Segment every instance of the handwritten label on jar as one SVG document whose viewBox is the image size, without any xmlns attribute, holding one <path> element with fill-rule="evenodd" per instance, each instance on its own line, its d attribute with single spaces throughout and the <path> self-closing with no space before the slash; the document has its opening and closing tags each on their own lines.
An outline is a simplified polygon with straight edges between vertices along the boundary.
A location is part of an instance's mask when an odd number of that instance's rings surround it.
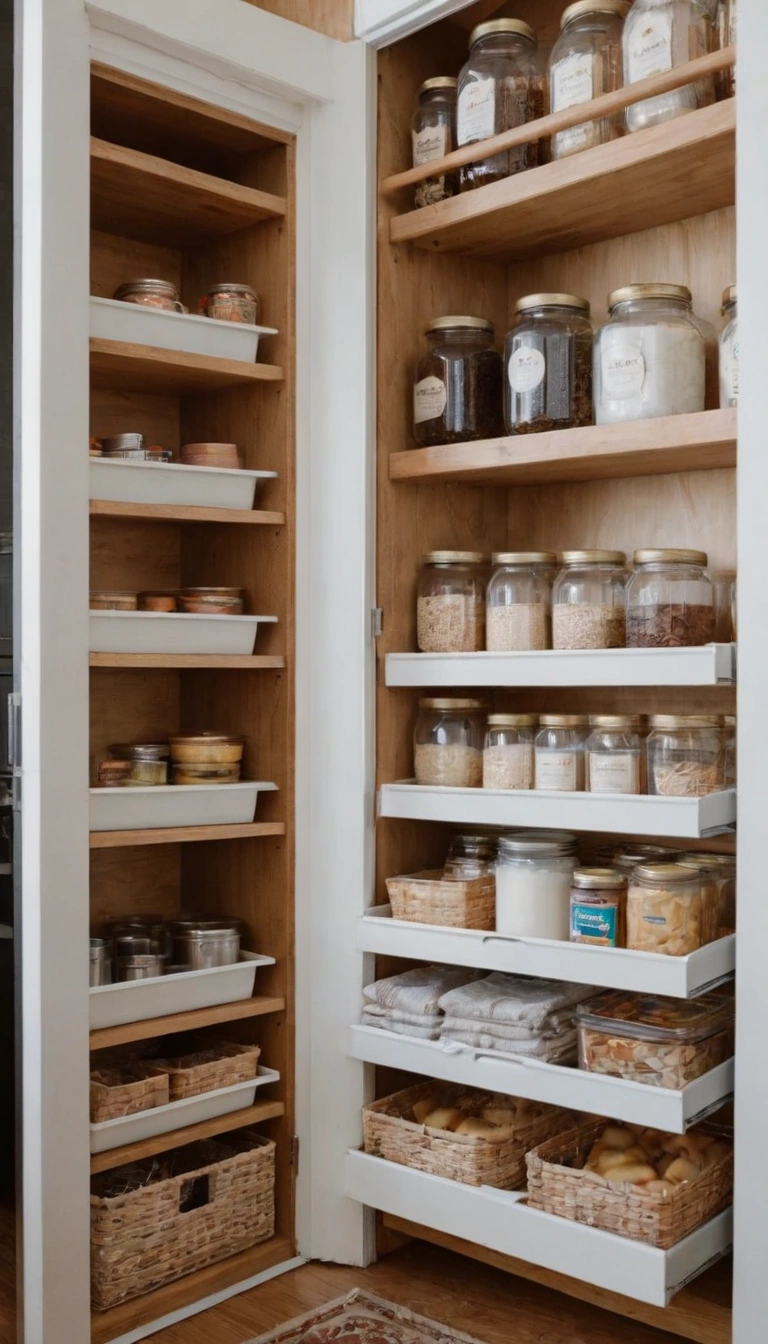
<svg viewBox="0 0 768 1344">
<path fill-rule="evenodd" d="M 549 752 L 537 751 L 535 755 L 535 788 L 542 790 L 565 791 L 576 791 L 578 778 L 578 755 L 577 751 Z"/>
<path fill-rule="evenodd" d="M 639 759 L 631 753 L 608 753 L 589 752 L 589 771 L 590 791 L 594 793 L 619 794 L 633 794 L 639 792 Z"/>
<path fill-rule="evenodd" d="M 465 85 L 459 94 L 457 110 L 457 138 L 459 145 L 465 144 L 490 137 L 495 133 L 495 81 L 490 79 L 472 81 Z"/>
<path fill-rule="evenodd" d="M 574 54 L 564 59 L 554 67 L 552 85 L 552 111 L 560 111 L 591 100 L 593 96 L 594 56 L 590 54 Z"/>
<path fill-rule="evenodd" d="M 721 363 L 723 390 L 725 398 L 724 405 L 733 406 L 738 404 L 739 390 L 739 338 L 735 335 L 723 343 L 721 355 Z"/>
<path fill-rule="evenodd" d="M 414 423 L 418 424 L 441 416 L 445 409 L 447 396 L 445 383 L 433 375 L 416 382 L 414 389 Z"/>
<path fill-rule="evenodd" d="M 628 77 L 626 83 L 633 83 L 656 74 L 667 72 L 672 68 L 672 15 L 668 13 L 658 13 L 644 21 L 636 24 L 629 38 L 627 56 Z"/>
<path fill-rule="evenodd" d="M 532 347 L 523 345 L 516 349 L 510 357 L 508 372 L 509 381 L 513 391 L 523 393 L 533 390 L 540 385 L 544 378 L 546 369 L 546 362 L 543 354 Z"/>
<path fill-rule="evenodd" d="M 590 904 L 583 905 L 571 902 L 571 941 L 616 947 L 618 942 L 618 909 L 614 907 L 596 907 Z"/>
<path fill-rule="evenodd" d="M 646 371 L 644 356 L 640 348 L 635 345 L 612 345 L 608 349 L 604 349 L 601 356 L 602 388 L 603 397 L 608 400 L 622 400 L 637 396 L 641 393 Z"/>
<path fill-rule="evenodd" d="M 413 148 L 413 165 L 418 166 L 442 158 L 447 152 L 447 128 L 443 126 L 423 127 L 419 132 L 412 132 Z"/>
</svg>

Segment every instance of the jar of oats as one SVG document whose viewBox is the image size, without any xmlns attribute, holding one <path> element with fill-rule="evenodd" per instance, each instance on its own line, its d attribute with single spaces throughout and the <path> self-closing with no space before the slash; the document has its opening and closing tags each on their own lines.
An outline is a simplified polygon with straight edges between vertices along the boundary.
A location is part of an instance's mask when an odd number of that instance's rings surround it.
<svg viewBox="0 0 768 1344">
<path fill-rule="evenodd" d="M 545 650 L 551 648 L 551 604 L 552 574 L 556 559 L 554 551 L 494 553 L 492 557 L 494 568 L 487 590 L 486 609 L 486 648 L 490 651 L 512 651 Z"/>
<path fill-rule="evenodd" d="M 655 715 L 649 719 L 650 731 L 647 742 L 648 793 L 654 795 L 672 797 L 700 797 L 726 788 L 726 754 L 723 742 L 721 720 L 716 716 Z"/>
<path fill-rule="evenodd" d="M 563 551 L 563 566 L 554 583 L 552 614 L 553 648 L 563 650 L 616 648 L 625 646 L 625 614 L 626 556 L 623 552 L 603 550 Z"/>
<path fill-rule="evenodd" d="M 630 879 L 627 902 L 627 949 L 677 956 L 687 955 L 704 945 L 706 940 L 701 877 L 700 872 L 677 863 L 651 863 L 638 865 Z"/>
<path fill-rule="evenodd" d="M 488 717 L 483 756 L 483 787 L 491 789 L 528 790 L 533 789 L 533 746 L 538 720 L 537 715 L 525 714 L 495 714 Z"/>
<path fill-rule="evenodd" d="M 414 732 L 414 761 L 416 784 L 423 785 L 468 788 L 479 788 L 482 784 L 486 706 L 482 701 L 468 698 L 421 698 L 419 702 L 419 711 Z"/>
<path fill-rule="evenodd" d="M 589 735 L 589 721 L 588 716 L 545 714 L 540 716 L 539 727 L 534 746 L 534 787 L 538 790 L 561 791 L 572 792 L 585 790 L 585 742 Z"/>
<path fill-rule="evenodd" d="M 485 596 L 488 558 L 479 552 L 435 551 L 423 556 L 417 596 L 417 644 L 420 652 L 480 652 L 485 646 Z"/>
</svg>

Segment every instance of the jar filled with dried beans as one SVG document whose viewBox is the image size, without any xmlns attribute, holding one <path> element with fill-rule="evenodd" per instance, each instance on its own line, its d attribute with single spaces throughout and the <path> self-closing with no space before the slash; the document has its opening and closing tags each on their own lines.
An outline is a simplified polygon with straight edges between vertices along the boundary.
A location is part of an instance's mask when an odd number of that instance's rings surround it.
<svg viewBox="0 0 768 1344">
<path fill-rule="evenodd" d="M 494 326 L 489 320 L 470 316 L 446 316 L 432 321 L 425 330 L 429 348 L 418 364 L 415 377 L 413 411 L 415 440 L 420 447 L 496 437 L 502 433 L 502 358 L 494 348 Z"/>
<path fill-rule="evenodd" d="M 554 584 L 552 614 L 553 648 L 565 650 L 616 648 L 625 646 L 625 614 L 626 556 L 623 552 L 604 550 L 564 551 L 562 555 L 563 566 Z"/>
<path fill-rule="evenodd" d="M 720 720 L 717 716 L 699 715 L 654 715 L 649 720 L 650 731 L 647 741 L 648 794 L 669 797 L 700 797 L 727 788 L 726 763 L 726 752 Z"/>
<path fill-rule="evenodd" d="M 486 609 L 486 648 L 490 651 L 518 651 L 543 650 L 551 648 L 551 607 L 552 573 L 556 558 L 555 552 L 495 552 L 492 557 L 494 568 L 487 590 Z"/>
<path fill-rule="evenodd" d="M 549 61 L 550 112 L 560 112 L 621 88 L 623 84 L 622 51 L 622 28 L 631 0 L 577 0 L 565 9 L 561 19 L 561 32 L 554 45 Z M 615 139 L 624 133 L 624 116 L 619 113 L 612 116 L 586 122 L 557 133 L 552 138 L 552 157 L 556 160 Z"/>
<path fill-rule="evenodd" d="M 592 386 L 593 332 L 589 316 L 589 303 L 584 299 L 565 293 L 537 293 L 520 298 L 516 303 L 517 321 L 505 340 L 505 423 L 509 434 L 537 432 L 591 424 L 593 420 Z"/>
<path fill-rule="evenodd" d="M 482 701 L 469 698 L 421 698 L 419 702 L 419 711 L 414 732 L 414 764 L 416 783 L 422 785 L 446 787 L 479 788 L 482 784 L 486 707 Z"/>
<path fill-rule="evenodd" d="M 455 132 L 456 118 L 457 78 L 440 76 L 425 81 L 420 87 L 412 122 L 413 167 L 417 167 L 442 158 L 453 151 L 456 146 Z M 419 208 L 447 199 L 457 193 L 458 181 L 456 173 L 422 179 L 415 189 L 415 206 Z"/>
<path fill-rule="evenodd" d="M 419 651 L 427 653 L 474 652 L 483 650 L 485 642 L 485 621 L 486 557 L 480 552 L 434 551 L 424 555 L 418 584 L 417 607 L 417 642 Z"/>
<path fill-rule="evenodd" d="M 634 571 L 628 581 L 626 592 L 626 643 L 631 648 L 697 647 L 712 642 L 715 631 L 714 585 L 706 572 L 707 556 L 704 552 L 681 549 L 638 550 L 634 554 Z"/>
<path fill-rule="evenodd" d="M 528 24 L 519 20 L 503 18 L 481 24 L 473 30 L 470 39 L 470 55 L 459 76 L 457 111 L 457 144 L 461 146 L 486 139 L 504 131 L 522 126 L 544 115 L 546 110 L 545 77 L 538 53 L 536 33 Z M 461 191 L 485 185 L 538 165 L 545 160 L 544 142 L 533 141 L 467 165 L 459 169 Z"/>
<path fill-rule="evenodd" d="M 483 787 L 488 789 L 529 790 L 533 788 L 533 746 L 538 720 L 537 715 L 525 714 L 492 714 L 488 718 L 483 755 Z"/>
<path fill-rule="evenodd" d="M 624 84 L 630 85 L 651 76 L 664 73 L 709 53 L 715 46 L 714 16 L 716 0 L 635 0 L 624 25 L 623 40 Z M 627 129 L 632 132 L 660 124 L 712 103 L 715 97 L 714 79 L 709 77 L 696 82 L 682 85 L 661 95 L 634 103 L 626 109 Z"/>
</svg>

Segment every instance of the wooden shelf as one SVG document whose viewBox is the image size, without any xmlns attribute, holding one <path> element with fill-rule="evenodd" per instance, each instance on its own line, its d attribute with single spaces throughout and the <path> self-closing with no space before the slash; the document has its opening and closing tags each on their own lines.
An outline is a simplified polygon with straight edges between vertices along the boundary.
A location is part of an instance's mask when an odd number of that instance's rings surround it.
<svg viewBox="0 0 768 1344">
<path fill-rule="evenodd" d="M 103 668 L 220 669 L 259 670 L 280 669 L 285 667 L 285 658 L 281 655 L 180 654 L 124 653 L 92 652 L 88 655 L 90 668 Z"/>
<path fill-rule="evenodd" d="M 153 521 L 205 522 L 262 526 L 283 526 L 286 520 L 285 513 L 280 511 L 227 509 L 192 506 L 90 499 L 90 516 L 98 516 Z"/>
<path fill-rule="evenodd" d="M 284 822 L 245 823 L 171 828 L 156 828 L 136 830 L 98 831 L 90 832 L 90 849 L 100 849 L 183 843 L 286 835 L 286 827 Z"/>
<path fill-rule="evenodd" d="M 245 1000 L 102 1028 L 90 1030 L 90 1049 L 94 1051 L 128 1043 L 174 1034 L 280 1012 L 286 1007 L 285 998 L 272 996 L 258 996 Z"/>
<path fill-rule="evenodd" d="M 211 240 L 244 229 L 262 220 L 284 217 L 287 203 L 284 198 L 216 177 L 160 158 L 99 139 L 91 138 L 91 214 L 93 227 L 106 232 L 183 250 L 196 248 Z"/>
<path fill-rule="evenodd" d="M 735 100 L 730 99 L 658 126 L 456 196 L 448 200 L 391 218 L 390 241 L 395 244 L 411 242 L 434 253 L 462 252 L 502 262 L 567 250 L 659 226 L 732 205 L 735 199 Z"/>
<path fill-rule="evenodd" d="M 389 455 L 389 476 L 392 481 L 447 481 L 509 485 L 613 479 L 732 467 L 736 464 L 737 417 L 735 410 L 719 410 L 618 424 L 587 427 L 401 451 Z"/>
<path fill-rule="evenodd" d="M 98 338 L 90 338 L 90 365 L 92 386 L 115 390 L 138 391 L 149 393 L 213 391 L 239 385 L 251 386 L 260 383 L 276 385 L 283 382 L 283 370 L 276 366 L 217 358 Z"/>
<path fill-rule="evenodd" d="M 176 1129 L 167 1133 L 119 1147 L 91 1156 L 90 1169 L 92 1175 L 166 1151 L 178 1146 L 213 1137 L 217 1135 L 272 1119 L 283 1115 L 285 1110 L 282 1102 L 266 1101 L 192 1125 Z"/>
</svg>

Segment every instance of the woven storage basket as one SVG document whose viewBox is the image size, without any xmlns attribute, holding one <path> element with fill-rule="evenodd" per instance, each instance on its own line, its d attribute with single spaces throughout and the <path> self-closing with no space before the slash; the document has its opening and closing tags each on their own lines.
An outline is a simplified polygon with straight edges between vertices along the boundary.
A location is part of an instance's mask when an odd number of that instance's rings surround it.
<svg viewBox="0 0 768 1344">
<path fill-rule="evenodd" d="M 491 875 L 470 879 L 443 879 L 442 870 L 430 870 L 411 875 L 388 878 L 386 884 L 394 919 L 443 926 L 491 931 L 495 928 L 495 878 Z"/>
<path fill-rule="evenodd" d="M 102 1311 L 262 1242 L 274 1234 L 275 1143 L 252 1131 L 245 1130 L 223 1142 L 217 1139 L 190 1145 L 157 1158 L 111 1171 L 93 1179 L 91 1199 L 91 1279 L 93 1307 Z M 156 1172 L 149 1184 L 125 1193 L 107 1194 L 125 1184 L 130 1174 Z"/>
<path fill-rule="evenodd" d="M 169 1100 L 168 1076 L 150 1064 L 132 1062 L 93 1070 L 90 1076 L 90 1119 L 92 1123 L 100 1123 L 151 1109 L 167 1104 Z"/>
<path fill-rule="evenodd" d="M 229 1087 L 256 1077 L 261 1048 L 255 1045 L 220 1042 L 196 1052 L 172 1059 L 162 1059 L 155 1061 L 155 1066 L 163 1071 L 168 1077 L 170 1100 L 174 1101 L 213 1090 Z"/>
<path fill-rule="evenodd" d="M 669 1195 L 646 1191 L 643 1186 L 609 1180 L 595 1172 L 574 1167 L 573 1162 L 584 1163 L 593 1144 L 605 1129 L 606 1121 L 581 1125 L 539 1144 L 527 1157 L 528 1183 L 528 1202 L 531 1207 L 663 1249 L 670 1248 L 730 1203 L 733 1183 L 733 1154 L 732 1149 L 694 1182 L 681 1185 Z"/>
<path fill-rule="evenodd" d="M 453 1085 L 429 1082 L 420 1084 L 363 1107 L 364 1147 L 366 1153 L 431 1174 L 474 1186 L 487 1185 L 503 1189 L 523 1188 L 525 1182 L 525 1155 L 528 1149 L 560 1130 L 573 1119 L 572 1114 L 559 1108 L 518 1101 L 501 1095 Z M 449 1131 L 427 1128 L 415 1120 L 412 1109 L 414 1104 L 427 1098 L 434 1099 L 434 1107 L 450 1107 L 465 1111 L 468 1116 L 478 1116 L 486 1106 L 507 1109 L 521 1105 L 524 1109 L 512 1137 L 495 1142 L 480 1136 L 459 1135 Z"/>
</svg>

